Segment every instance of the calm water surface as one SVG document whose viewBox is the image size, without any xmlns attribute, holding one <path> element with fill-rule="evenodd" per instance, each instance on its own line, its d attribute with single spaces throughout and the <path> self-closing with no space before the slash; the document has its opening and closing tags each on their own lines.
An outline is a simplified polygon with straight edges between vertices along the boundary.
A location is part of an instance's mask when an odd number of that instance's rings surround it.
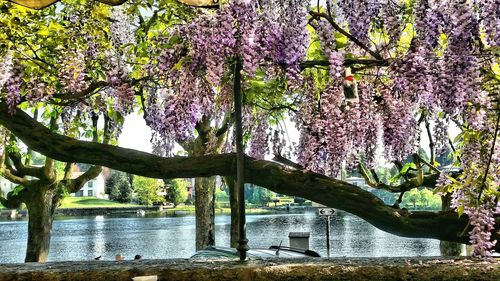
<svg viewBox="0 0 500 281">
<path fill-rule="evenodd" d="M 195 252 L 195 216 L 165 217 L 117 217 L 98 216 L 80 218 L 58 219 L 54 222 L 49 261 L 90 260 L 100 255 L 107 260 L 113 260 L 116 253 L 123 253 L 127 259 L 131 259 L 137 254 L 141 254 L 145 259 L 188 258 Z M 390 256 L 439 256 L 439 241 L 431 239 L 414 239 L 398 237 L 379 230 L 357 217 L 343 212 L 332 217 L 331 246 L 331 256 L 373 257 Z M 310 247 L 326 257 L 326 219 L 313 213 L 300 214 L 252 215 L 247 215 L 247 233 L 250 247 L 267 247 L 271 245 L 278 245 L 282 239 L 284 245 L 288 245 L 288 232 L 306 231 L 311 233 Z M 23 262 L 26 248 L 27 232 L 27 221 L 0 221 L 0 263 L 10 263 Z M 216 219 L 216 245 L 226 246 L 229 244 L 230 219 L 228 215 L 218 215 Z"/>
</svg>

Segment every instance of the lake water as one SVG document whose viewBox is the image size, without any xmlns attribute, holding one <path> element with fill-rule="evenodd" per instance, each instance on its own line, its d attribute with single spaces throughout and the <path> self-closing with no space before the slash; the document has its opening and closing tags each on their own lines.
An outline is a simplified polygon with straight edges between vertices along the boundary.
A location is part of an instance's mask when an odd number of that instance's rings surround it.
<svg viewBox="0 0 500 281">
<path fill-rule="evenodd" d="M 107 260 L 113 260 L 116 253 L 122 253 L 126 259 L 131 259 L 138 253 L 146 259 L 189 258 L 195 251 L 195 216 L 161 217 L 120 217 L 96 216 L 94 217 L 55 219 L 53 228 L 49 261 L 90 260 L 100 255 Z M 439 240 L 427 239 L 412 239 L 395 236 L 377 229 L 359 218 L 345 213 L 339 213 L 332 217 L 331 244 L 331 256 L 365 257 L 432 256 L 439 256 Z M 288 232 L 311 232 L 310 247 L 326 257 L 326 219 L 313 213 L 303 214 L 247 215 L 247 235 L 250 247 L 265 248 L 283 241 L 283 245 L 288 245 Z M 27 221 L 0 221 L 0 263 L 10 263 L 23 262 L 26 249 L 27 231 Z M 230 218 L 228 215 L 217 215 L 216 220 L 216 244 L 222 246 L 229 245 Z"/>
</svg>

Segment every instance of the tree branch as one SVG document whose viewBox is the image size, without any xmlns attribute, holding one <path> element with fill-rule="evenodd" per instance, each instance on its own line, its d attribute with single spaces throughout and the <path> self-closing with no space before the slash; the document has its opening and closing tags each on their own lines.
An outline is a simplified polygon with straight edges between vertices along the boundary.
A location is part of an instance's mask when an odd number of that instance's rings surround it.
<svg viewBox="0 0 500 281">
<path fill-rule="evenodd" d="M 434 187 L 438 178 L 439 178 L 439 174 L 427 174 L 423 176 L 423 180 L 419 179 L 419 177 L 415 177 L 409 178 L 403 183 L 399 185 L 395 186 L 386 184 L 377 180 L 373 180 L 371 176 L 371 172 L 370 172 L 360 163 L 358 167 L 362 176 L 365 180 L 368 185 L 373 188 L 386 190 L 395 193 L 404 192 L 414 188 L 424 187 Z"/>
<path fill-rule="evenodd" d="M 231 111 L 231 113 L 225 113 L 224 119 L 221 126 L 218 128 L 215 134 L 216 137 L 219 137 L 226 133 L 231 126 L 234 121 L 234 115 Z"/>
<path fill-rule="evenodd" d="M 273 160 L 274 161 L 278 162 L 287 166 L 289 166 L 299 170 L 303 170 L 305 168 L 303 167 L 297 163 L 294 162 L 278 154 L 275 154 Z"/>
<path fill-rule="evenodd" d="M 429 144 L 430 152 L 431 156 L 430 163 L 434 163 L 435 161 L 435 145 L 433 140 L 432 135 L 430 128 L 430 124 L 427 118 L 425 118 L 425 126 L 426 130 L 429 140 Z"/>
<path fill-rule="evenodd" d="M 333 19 L 333 18 L 328 15 L 324 13 L 320 13 L 313 11 L 308 12 L 314 17 L 319 18 L 325 18 L 333 27 L 335 29 L 339 32 L 347 37 L 353 42 L 361 48 L 368 52 L 370 55 L 379 60 L 384 60 L 384 58 L 378 53 L 370 49 L 370 48 L 360 41 L 355 37 L 340 27 Z"/>
<path fill-rule="evenodd" d="M 25 7 L 38 10 L 41 9 L 48 7 L 60 1 L 61 0 L 8 0 L 6 1 L 12 2 Z M 118 6 L 128 1 L 126 0 L 97 0 L 95 1 L 99 2 L 112 6 Z"/>
<path fill-rule="evenodd" d="M 349 66 L 361 64 L 361 65 L 374 66 L 387 66 L 391 63 L 390 62 L 389 60 L 381 59 L 363 59 L 345 58 L 344 62 L 344 66 Z M 312 68 L 312 67 L 323 66 L 327 67 L 331 64 L 326 60 L 311 60 L 309 61 L 304 61 L 300 63 L 300 65 L 301 69 Z"/>
<path fill-rule="evenodd" d="M 469 237 L 459 235 L 468 223 L 465 214 L 459 218 L 455 212 L 412 212 L 392 208 L 386 205 L 378 198 L 369 192 L 348 183 L 311 172 L 300 170 L 291 170 L 282 165 L 268 161 L 245 158 L 245 181 L 268 189 L 278 193 L 302 197 L 327 206 L 344 210 L 360 217 L 377 227 L 393 234 L 408 237 L 432 238 L 463 243 L 468 243 Z M 0 123 L 35 150 L 60 161 L 87 163 L 104 166 L 134 174 L 155 178 L 181 178 L 204 177 L 216 175 L 227 176 L 234 176 L 236 171 L 235 154 L 227 154 L 190 157 L 161 157 L 144 152 L 91 142 L 77 140 L 52 132 L 34 120 L 22 111 L 18 111 L 12 116 L 8 111 L 8 107 L 4 102 L 0 102 Z M 499 239 L 498 228 L 492 232 L 492 239 Z"/>
<path fill-rule="evenodd" d="M 22 163 L 22 158 L 19 152 L 9 152 L 7 149 L 5 152 L 7 158 L 11 160 L 17 172 L 12 171 L 12 169 L 10 169 L 12 173 L 20 177 L 29 176 L 35 177 L 38 178 L 43 177 L 43 168 L 39 167 L 31 166 L 27 166 Z"/>
<path fill-rule="evenodd" d="M 68 192 L 71 193 L 77 192 L 82 188 L 84 184 L 93 179 L 97 177 L 102 171 L 102 167 L 100 166 L 92 166 L 91 168 L 81 175 L 76 178 L 72 180 L 69 180 L 70 183 L 68 187 Z"/>
</svg>

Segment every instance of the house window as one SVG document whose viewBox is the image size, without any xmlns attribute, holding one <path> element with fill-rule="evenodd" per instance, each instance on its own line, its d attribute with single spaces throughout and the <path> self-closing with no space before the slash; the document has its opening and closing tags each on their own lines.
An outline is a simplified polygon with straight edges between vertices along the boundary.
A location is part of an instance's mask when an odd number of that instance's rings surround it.
<svg viewBox="0 0 500 281">
<path fill-rule="evenodd" d="M 89 181 L 88 184 L 88 188 L 92 188 L 93 186 L 93 181 Z M 90 195 L 89 194 L 89 196 L 90 196 Z"/>
<path fill-rule="evenodd" d="M 82 197 L 83 195 L 83 190 L 81 190 L 76 193 L 76 197 Z"/>
<path fill-rule="evenodd" d="M 93 196 L 93 190 L 88 190 L 88 195 L 89 197 Z"/>
</svg>

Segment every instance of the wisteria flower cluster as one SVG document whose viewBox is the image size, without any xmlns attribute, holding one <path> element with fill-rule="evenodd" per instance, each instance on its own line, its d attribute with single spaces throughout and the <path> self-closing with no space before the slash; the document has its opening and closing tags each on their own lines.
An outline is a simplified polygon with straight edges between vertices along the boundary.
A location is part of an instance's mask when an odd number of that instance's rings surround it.
<svg viewBox="0 0 500 281">
<path fill-rule="evenodd" d="M 342 10 L 347 20 L 349 28 L 349 32 L 362 42 L 368 45 L 369 41 L 369 32 L 373 18 L 379 14 L 382 2 L 381 0 L 359 0 L 357 1 L 340 1 L 337 3 Z"/>
<path fill-rule="evenodd" d="M 66 60 L 62 62 L 59 72 L 60 81 L 63 86 L 67 92 L 72 93 L 78 93 L 82 91 L 87 87 L 87 83 L 85 81 L 85 72 L 86 68 L 84 54 L 82 50 L 76 50 L 71 52 L 66 55 Z"/>
</svg>

